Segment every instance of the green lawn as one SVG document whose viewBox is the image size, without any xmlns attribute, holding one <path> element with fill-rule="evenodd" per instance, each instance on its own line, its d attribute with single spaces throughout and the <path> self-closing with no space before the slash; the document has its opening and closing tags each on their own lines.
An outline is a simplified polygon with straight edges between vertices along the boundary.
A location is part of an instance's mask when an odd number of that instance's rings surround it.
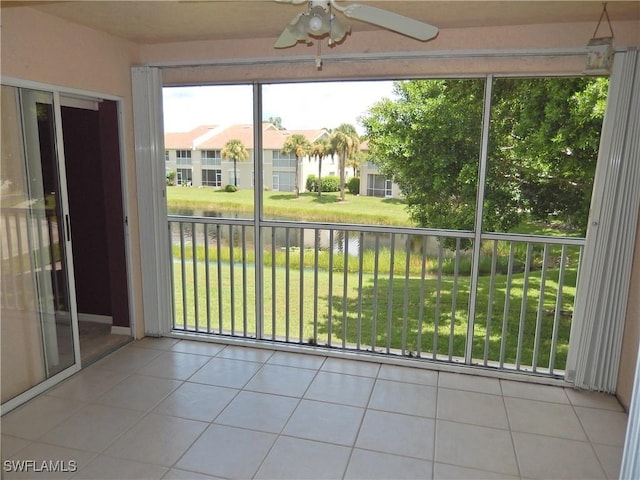
<svg viewBox="0 0 640 480">
<path fill-rule="evenodd" d="M 290 254 L 290 270 L 285 269 L 283 254 L 279 252 L 274 269 L 272 257 L 266 252 L 264 270 L 264 335 L 289 341 L 325 345 L 360 344 L 362 348 L 383 351 L 387 349 L 405 350 L 405 354 L 429 356 L 435 351 L 438 355 L 464 356 L 467 330 L 467 314 L 470 284 L 469 275 L 459 275 L 455 303 L 453 297 L 454 277 L 442 276 L 439 296 L 437 276 L 429 275 L 422 281 L 417 266 L 411 265 L 408 279 L 396 274 L 390 279 L 388 264 L 388 253 L 379 255 L 381 268 L 376 279 L 366 261 L 363 271 L 361 288 L 359 274 L 352 272 L 358 265 L 357 259 L 351 259 L 347 267 L 347 286 L 345 294 L 342 256 L 336 256 L 332 273 L 321 265 L 327 265 L 326 252 L 320 253 L 318 274 L 312 270 L 315 260 L 313 251 L 305 251 L 302 275 L 298 251 Z M 204 262 L 200 258 L 193 264 L 190 250 L 186 250 L 185 270 L 186 295 L 182 288 L 181 263 L 174 261 L 174 275 L 176 299 L 176 324 L 179 328 L 196 329 L 196 304 L 198 309 L 198 329 L 255 336 L 255 264 L 248 258 L 245 273 L 239 263 L 221 262 L 219 271 L 214 251 L 209 258 L 209 297 L 205 292 L 207 274 Z M 491 313 L 489 307 L 490 276 L 480 277 L 473 350 L 475 358 L 483 358 L 487 331 L 489 327 L 488 360 L 498 362 L 504 349 L 503 360 L 507 363 L 515 363 L 520 328 L 524 274 L 513 274 L 507 313 L 506 335 L 502 341 L 507 275 L 496 275 Z M 538 319 L 538 294 L 540 290 L 540 271 L 533 271 L 530 276 L 522 334 L 522 365 L 531 365 L 536 332 L 540 332 L 540 356 L 536 365 L 541 368 L 549 366 L 558 274 L 558 268 L 547 270 L 544 298 L 543 315 Z M 555 369 L 564 369 L 570 326 L 570 316 L 559 317 Z M 561 311 L 571 312 L 575 293 L 575 270 L 569 270 L 565 279 Z M 404 274 L 404 259 L 396 256 L 394 270 Z M 240 250 L 234 253 L 235 262 L 241 260 Z M 179 258 L 179 252 L 174 248 L 175 259 Z M 285 296 L 286 284 L 290 288 Z M 453 332 L 450 336 L 453 316 Z"/>
<path fill-rule="evenodd" d="M 298 199 L 293 193 L 279 192 L 264 192 L 263 197 L 265 218 L 285 218 L 306 221 L 403 226 L 412 226 L 405 208 L 405 204 L 400 200 L 346 194 L 345 201 L 340 201 L 338 193 L 324 193 L 319 197 L 313 193 L 302 193 Z M 254 209 L 254 190 L 241 190 L 231 193 L 211 188 L 170 187 L 167 190 L 167 201 L 170 214 L 179 213 L 183 210 L 214 211 L 229 213 L 241 213 L 248 218 L 252 217 Z"/>
<path fill-rule="evenodd" d="M 460 257 L 457 282 L 454 287 L 452 252 L 446 252 L 439 281 L 437 257 L 430 256 L 426 265 L 426 277 L 422 280 L 420 255 L 411 255 L 408 275 L 405 279 L 404 249 L 397 250 L 392 264 L 389 249 L 381 248 L 376 278 L 373 251 L 364 250 L 361 276 L 357 257 L 350 257 L 345 274 L 344 255 L 334 254 L 330 266 L 328 250 L 320 250 L 316 258 L 313 249 L 302 251 L 292 248 L 288 259 L 284 249 L 277 249 L 275 259 L 268 247 L 264 254 L 263 328 L 265 337 L 295 342 L 337 346 L 348 345 L 379 351 L 400 350 L 409 355 L 463 357 L 465 351 L 470 281 L 471 258 L 466 251 Z M 521 365 L 532 365 L 534 345 L 539 340 L 538 368 L 549 367 L 561 247 L 551 246 L 543 299 L 542 315 L 538 317 L 538 295 L 540 291 L 543 250 L 541 245 L 534 245 L 531 253 L 528 291 L 523 308 L 523 291 L 526 248 L 524 244 L 516 244 L 511 288 L 506 307 L 507 273 L 510 242 L 498 241 L 493 303 L 489 305 L 493 241 L 483 241 L 473 344 L 473 358 L 482 360 L 486 352 L 489 362 L 515 363 L 518 344 L 522 346 Z M 207 272 L 204 247 L 197 245 L 195 265 L 190 244 L 185 251 L 184 292 L 179 246 L 173 245 L 176 327 L 251 336 L 256 335 L 255 288 L 255 261 L 253 248 L 246 249 L 246 271 L 241 270 L 241 248 L 233 248 L 233 263 L 229 244 L 224 244 L 218 264 L 217 251 L 211 245 L 208 253 L 209 267 Z M 265 218 L 286 218 L 303 221 L 412 226 L 402 201 L 346 194 L 347 201 L 340 202 L 338 194 L 303 194 L 298 198 L 288 193 L 264 192 Z M 229 193 L 209 188 L 168 187 L 169 212 L 190 215 L 210 211 L 238 214 L 251 218 L 253 214 L 253 190 Z M 565 281 L 556 333 L 555 370 L 564 369 L 571 323 L 579 248 L 570 246 L 566 262 Z M 516 230 L 520 233 L 550 235 L 569 235 L 560 225 L 526 222 Z M 393 264 L 393 279 L 389 278 Z"/>
</svg>

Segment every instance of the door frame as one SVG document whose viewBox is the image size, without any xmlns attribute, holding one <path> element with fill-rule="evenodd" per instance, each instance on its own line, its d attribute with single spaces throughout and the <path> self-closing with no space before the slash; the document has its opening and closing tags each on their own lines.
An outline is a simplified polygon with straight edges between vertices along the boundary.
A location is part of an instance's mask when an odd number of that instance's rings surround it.
<svg viewBox="0 0 640 480">
<path fill-rule="evenodd" d="M 135 311 L 132 307 L 132 300 L 135 296 L 133 278 L 131 236 L 129 226 L 130 201 L 127 192 L 127 174 L 125 158 L 125 134 L 123 109 L 124 97 L 92 91 L 83 90 L 0 75 L 0 84 L 13 87 L 43 91 L 52 93 L 55 120 L 56 124 L 55 141 L 58 152 L 59 171 L 61 175 L 61 190 L 65 192 L 63 196 L 63 211 L 68 215 L 69 208 L 67 192 L 61 109 L 61 97 L 75 97 L 93 101 L 106 100 L 115 101 L 117 108 L 121 190 L 123 209 L 125 254 L 128 285 L 127 292 L 131 336 L 135 337 L 137 321 Z M 5 414 L 61 382 L 82 369 L 75 297 L 75 286 L 73 275 L 73 266 L 71 261 L 69 272 L 71 277 L 70 286 L 70 291 L 73 314 L 73 336 L 75 360 L 74 364 L 51 377 L 44 380 L 22 393 L 0 405 L 0 416 Z M 72 242 L 65 242 L 68 258 L 72 259 Z"/>
</svg>

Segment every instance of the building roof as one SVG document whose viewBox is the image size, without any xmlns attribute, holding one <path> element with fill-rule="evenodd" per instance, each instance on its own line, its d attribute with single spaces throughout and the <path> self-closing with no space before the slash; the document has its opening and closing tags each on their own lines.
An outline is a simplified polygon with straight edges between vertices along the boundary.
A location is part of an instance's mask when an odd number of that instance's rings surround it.
<svg viewBox="0 0 640 480">
<path fill-rule="evenodd" d="M 225 126 L 199 126 L 189 132 L 165 133 L 165 149 L 193 149 L 206 150 L 211 149 L 222 150 L 227 142 L 233 139 L 239 139 L 247 149 L 253 149 L 253 124 L 234 124 Z M 281 149 L 288 138 L 295 133 L 305 136 L 311 143 L 323 136 L 330 136 L 326 129 L 302 130 L 279 130 L 271 123 L 263 122 L 263 145 L 265 149 L 275 150 Z"/>
</svg>

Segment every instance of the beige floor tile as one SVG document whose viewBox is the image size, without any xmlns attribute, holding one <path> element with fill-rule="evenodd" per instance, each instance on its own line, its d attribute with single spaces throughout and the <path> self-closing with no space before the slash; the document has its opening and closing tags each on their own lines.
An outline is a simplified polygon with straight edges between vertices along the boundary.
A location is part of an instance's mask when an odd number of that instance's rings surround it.
<svg viewBox="0 0 640 480">
<path fill-rule="evenodd" d="M 248 361 L 263 363 L 269 360 L 270 357 L 274 354 L 273 350 L 245 347 L 239 346 L 229 345 L 216 356 L 226 358 Z"/>
<path fill-rule="evenodd" d="M 255 476 L 256 479 L 290 479 L 295 480 L 314 479 L 330 479 L 341 478 L 346 468 L 351 449 L 346 447 L 290 437 L 280 436 Z"/>
<path fill-rule="evenodd" d="M 448 372 L 439 372 L 438 385 L 440 387 L 452 389 L 463 390 L 496 395 L 501 395 L 502 393 L 501 387 L 498 379 L 482 377 L 473 375 L 452 373 Z"/>
<path fill-rule="evenodd" d="M 508 397 L 504 399 L 511 428 L 514 431 L 532 433 L 543 435 L 566 438 L 577 440 L 588 440 L 572 406 L 545 402 Z"/>
<path fill-rule="evenodd" d="M 265 364 L 245 386 L 246 390 L 296 397 L 301 397 L 306 391 L 317 372 L 313 370 L 276 365 Z"/>
<path fill-rule="evenodd" d="M 438 405 L 437 418 L 440 419 L 504 429 L 509 429 L 509 425 L 502 397 L 488 394 L 442 388 L 438 388 Z"/>
<path fill-rule="evenodd" d="M 225 345 L 212 343 L 203 341 L 196 341 L 182 340 L 171 346 L 170 350 L 177 352 L 210 356 L 214 356 L 221 352 L 225 347 Z"/>
<path fill-rule="evenodd" d="M 24 478 L 53 480 L 54 479 L 65 479 L 70 478 L 78 471 L 86 466 L 95 457 L 94 453 L 72 449 L 41 443 L 35 442 L 24 448 L 11 458 L 12 462 L 9 467 L 6 463 L 3 463 L 3 480 L 20 479 Z M 22 460 L 30 461 L 39 469 L 37 473 L 32 466 L 28 471 L 11 471 L 16 461 Z M 47 471 L 43 469 L 50 465 L 57 465 L 58 471 Z"/>
<path fill-rule="evenodd" d="M 358 449 L 354 449 L 350 458 L 346 473 L 344 478 L 348 480 L 365 479 L 409 480 L 432 479 L 432 464 L 428 461 L 371 451 Z"/>
<path fill-rule="evenodd" d="M 624 411 L 622 407 L 615 396 L 599 392 L 594 392 L 578 390 L 576 389 L 566 388 L 565 391 L 571 403 L 576 406 L 604 409 L 618 411 Z"/>
<path fill-rule="evenodd" d="M 37 440 L 47 432 L 67 419 L 85 404 L 74 400 L 66 399 L 44 395 L 42 395 L 2 417 L 1 422 L 2 433 L 30 440 Z"/>
<path fill-rule="evenodd" d="M 515 476 L 498 473 L 482 470 L 439 463 L 434 463 L 434 478 L 441 480 L 516 480 L 520 478 L 519 476 Z"/>
<path fill-rule="evenodd" d="M 415 368 L 393 365 L 388 365 L 382 364 L 378 374 L 378 379 L 392 380 L 402 382 L 412 383 L 430 386 L 437 386 L 438 382 L 438 373 L 439 372 L 420 368 Z"/>
<path fill-rule="evenodd" d="M 177 463 L 175 468 L 231 479 L 243 479 L 252 478 L 258 469 L 277 438 L 274 434 L 254 431 L 219 425 L 211 425 Z"/>
<path fill-rule="evenodd" d="M 231 426 L 256 430 L 273 433 L 280 433 L 298 404 L 299 400 L 294 398 L 260 393 L 243 391 L 228 405 L 216 420 L 216 423 Z"/>
<path fill-rule="evenodd" d="M 139 411 L 102 405 L 88 405 L 50 431 L 42 437 L 41 441 L 65 447 L 90 451 L 98 453 L 105 449 L 109 444 L 123 433 L 142 417 L 143 413 Z"/>
<path fill-rule="evenodd" d="M 426 417 L 435 418 L 436 410 L 436 401 L 437 389 L 433 387 L 408 383 L 377 379 L 368 406 L 373 409 Z"/>
<path fill-rule="evenodd" d="M 97 368 L 113 370 L 125 373 L 133 373 L 150 363 L 154 359 L 159 356 L 162 352 L 161 350 L 145 348 L 139 348 L 127 345 L 94 364 Z"/>
<path fill-rule="evenodd" d="M 603 468 L 606 474 L 608 479 L 613 480 L 620 478 L 620 470 L 623 453 L 623 447 L 618 446 L 604 445 L 594 443 L 592 445 Z"/>
<path fill-rule="evenodd" d="M 510 432 L 503 430 L 473 425 L 438 420 L 436 430 L 435 461 L 443 463 L 517 476 L 518 470 Z"/>
<path fill-rule="evenodd" d="M 369 400 L 374 384 L 374 378 L 319 371 L 304 396 L 308 399 L 338 403 L 352 406 L 365 407 Z"/>
<path fill-rule="evenodd" d="M 262 365 L 258 363 L 217 357 L 214 357 L 188 380 L 193 382 L 232 388 L 242 388 L 255 374 L 260 369 Z"/>
<path fill-rule="evenodd" d="M 364 409 L 350 406 L 306 400 L 302 400 L 289 420 L 282 433 L 291 436 L 348 446 L 353 446 L 364 415 Z"/>
<path fill-rule="evenodd" d="M 623 446 L 626 433 L 627 419 L 627 415 L 623 412 L 612 411 L 594 408 L 580 407 L 575 407 L 575 410 L 590 440 L 595 443 L 617 446 Z"/>
<path fill-rule="evenodd" d="M 169 468 L 160 466 L 126 460 L 121 458 L 116 458 L 100 455 L 93 460 L 84 468 L 79 471 L 72 479 L 77 480 L 150 480 L 163 479 Z"/>
<path fill-rule="evenodd" d="M 188 354 L 176 352 L 164 352 L 138 371 L 137 374 L 154 376 L 164 378 L 170 378 L 180 380 L 186 380 L 210 360 L 205 356 Z"/>
<path fill-rule="evenodd" d="M 112 406 L 144 411 L 152 409 L 166 397 L 182 384 L 180 381 L 169 379 L 138 375 L 133 375 L 128 377 L 116 386 L 97 399 L 99 403 Z"/>
<path fill-rule="evenodd" d="M 320 368 L 325 361 L 325 357 L 317 355 L 289 352 L 275 352 L 266 363 L 273 364 L 283 365 L 292 367 L 313 369 L 316 370 Z"/>
<path fill-rule="evenodd" d="M 64 382 L 47 393 L 48 395 L 82 401 L 93 401 L 123 380 L 130 374 L 101 368 L 94 365 L 84 370 L 64 381 Z"/>
<path fill-rule="evenodd" d="M 517 381 L 505 380 L 501 380 L 502 391 L 504 396 L 514 397 L 532 400 L 536 400 L 557 403 L 568 404 L 569 400 L 565 392 L 564 388 L 556 386 L 544 385 Z"/>
<path fill-rule="evenodd" d="M 237 394 L 239 390 L 209 385 L 185 382 L 158 405 L 154 408 L 153 413 L 178 417 L 194 420 L 208 422 L 212 422 Z"/>
<path fill-rule="evenodd" d="M 206 423 L 173 417 L 149 414 L 137 423 L 103 453 L 109 456 L 170 467 L 173 465 L 207 427 Z"/>
<path fill-rule="evenodd" d="M 4 460 L 12 456 L 30 444 L 31 442 L 27 440 L 12 436 L 3 434 L 2 433 L 0 442 L 1 452 L 1 459 Z"/>
<path fill-rule="evenodd" d="M 372 410 L 367 410 L 361 429 L 357 438 L 355 446 L 359 448 L 429 460 L 433 460 L 434 442 L 434 431 L 435 423 L 432 419 Z"/>
<path fill-rule="evenodd" d="M 327 358 L 322 366 L 321 370 L 330 372 L 347 374 L 368 377 L 376 377 L 379 371 L 380 365 L 376 363 L 366 361 L 334 358 Z"/>
<path fill-rule="evenodd" d="M 136 341 L 131 345 L 135 347 L 146 348 L 165 350 L 171 350 L 173 346 L 181 340 L 165 337 L 161 338 L 151 337 L 146 337 L 142 339 Z"/>
<path fill-rule="evenodd" d="M 203 474 L 176 469 L 171 469 L 163 478 L 162 480 L 224 480 L 224 479 Z"/>
<path fill-rule="evenodd" d="M 582 442 L 568 439 L 547 437 L 538 435 L 514 432 L 513 437 L 521 471 L 522 477 L 545 479 L 603 479 L 605 475 L 591 446 L 588 442 Z"/>
</svg>

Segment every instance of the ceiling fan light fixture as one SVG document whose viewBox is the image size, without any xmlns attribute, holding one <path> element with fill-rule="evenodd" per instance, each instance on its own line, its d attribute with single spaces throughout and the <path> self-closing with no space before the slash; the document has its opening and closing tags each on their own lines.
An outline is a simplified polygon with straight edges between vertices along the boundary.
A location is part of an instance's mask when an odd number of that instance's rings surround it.
<svg viewBox="0 0 640 480">
<path fill-rule="evenodd" d="M 330 23 L 329 38 L 329 45 L 341 42 L 350 31 L 350 25 L 345 25 L 341 23 L 335 15 L 331 15 Z"/>
</svg>

